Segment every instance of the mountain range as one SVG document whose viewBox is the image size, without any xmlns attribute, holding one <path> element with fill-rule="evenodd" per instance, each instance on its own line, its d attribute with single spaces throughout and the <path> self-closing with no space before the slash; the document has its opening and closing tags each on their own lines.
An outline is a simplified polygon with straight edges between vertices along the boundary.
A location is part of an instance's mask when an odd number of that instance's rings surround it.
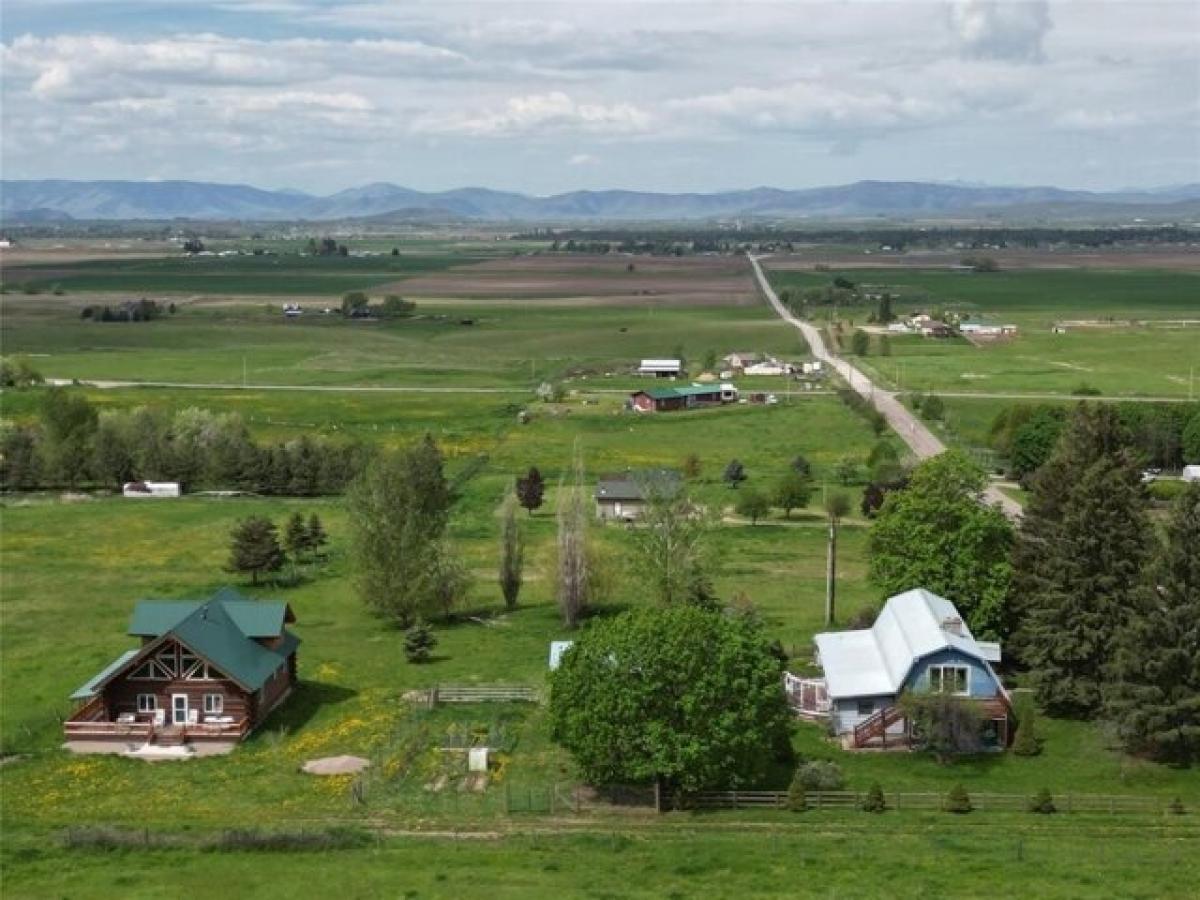
<svg viewBox="0 0 1200 900">
<path fill-rule="evenodd" d="M 321 196 L 294 190 L 266 190 L 250 186 L 188 181 L 122 181 L 0 180 L 0 216 L 7 222 L 47 222 L 73 220 L 158 220 L 329 221 L 396 217 L 405 220 L 505 222 L 658 221 L 745 218 L 798 219 L 848 219 L 870 217 L 982 217 L 996 213 L 1036 215 L 1070 210 L 1073 214 L 1132 215 L 1139 211 L 1196 216 L 1200 183 L 1154 189 L 1099 192 L 1043 187 L 1001 187 L 923 182 L 861 181 L 848 185 L 792 190 L 765 187 L 713 193 L 663 193 L 619 190 L 577 191 L 543 197 L 471 187 L 439 192 L 423 192 L 388 183 L 374 183 Z"/>
</svg>

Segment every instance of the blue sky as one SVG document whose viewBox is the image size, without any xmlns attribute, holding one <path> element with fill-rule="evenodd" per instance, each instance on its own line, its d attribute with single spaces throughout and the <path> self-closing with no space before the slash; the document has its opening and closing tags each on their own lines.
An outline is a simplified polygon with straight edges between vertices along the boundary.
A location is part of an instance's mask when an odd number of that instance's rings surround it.
<svg viewBox="0 0 1200 900">
<path fill-rule="evenodd" d="M 326 192 L 377 180 L 426 189 L 479 185 L 543 194 L 581 188 L 709 191 L 766 184 L 794 188 L 875 178 L 1034 184 L 1103 189 L 1200 181 L 1200 5 L 1189 0 L 1078 2 L 985 0 L 939 3 L 862 0 L 722 3 L 660 2 L 407 3 L 378 0 L 5 0 L 2 26 L 3 114 L 0 160 L 5 178 L 189 178 Z"/>
</svg>

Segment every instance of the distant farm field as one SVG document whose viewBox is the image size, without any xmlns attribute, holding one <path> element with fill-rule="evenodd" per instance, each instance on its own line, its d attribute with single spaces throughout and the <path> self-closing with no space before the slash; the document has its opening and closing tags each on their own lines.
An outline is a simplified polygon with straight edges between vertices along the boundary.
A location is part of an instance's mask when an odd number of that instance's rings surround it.
<svg viewBox="0 0 1200 900">
<path fill-rule="evenodd" d="M 901 316 L 941 307 L 989 323 L 1018 325 L 1016 337 L 974 345 L 964 338 L 936 339 L 915 335 L 889 334 L 890 355 L 880 356 L 877 337 L 870 355 L 858 361 L 884 385 L 905 390 L 1019 393 L 1056 393 L 1068 396 L 1084 387 L 1112 396 L 1188 397 L 1194 370 L 1200 367 L 1200 274 L 1178 271 L 1027 270 L 979 274 L 967 271 L 883 269 L 844 273 L 870 293 L 887 291 L 900 296 L 895 309 Z M 770 277 L 778 290 L 827 284 L 837 273 L 774 271 Z M 846 328 L 865 325 L 870 307 L 839 311 Z M 814 311 L 818 321 L 826 310 Z"/>
</svg>

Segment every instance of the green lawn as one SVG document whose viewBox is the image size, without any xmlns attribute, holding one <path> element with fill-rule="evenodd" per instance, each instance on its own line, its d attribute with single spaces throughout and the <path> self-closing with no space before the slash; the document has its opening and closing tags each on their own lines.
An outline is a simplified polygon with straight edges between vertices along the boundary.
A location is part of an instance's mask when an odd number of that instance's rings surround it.
<svg viewBox="0 0 1200 900">
<path fill-rule="evenodd" d="M 907 390 L 1070 394 L 1083 384 L 1111 396 L 1187 397 L 1193 369 L 1200 368 L 1200 325 L 1195 322 L 1200 305 L 1200 275 L 1184 272 L 1126 271 L 1016 271 L 985 274 L 939 270 L 877 270 L 841 273 L 871 291 L 888 290 L 901 296 L 895 311 L 902 316 L 939 306 L 1001 324 L 1017 324 L 1020 332 L 1014 339 L 976 346 L 963 339 L 940 340 L 911 335 L 890 335 L 891 356 L 872 355 L 858 362 L 885 386 Z M 825 284 L 838 273 L 776 272 L 770 276 L 777 290 Z M 1063 320 L 1084 320 L 1108 323 L 1094 327 L 1069 327 L 1064 334 L 1053 334 L 1052 325 Z M 841 310 L 841 316 L 863 324 L 870 309 Z M 1171 320 L 1192 319 L 1188 326 L 1172 324 Z"/>
</svg>

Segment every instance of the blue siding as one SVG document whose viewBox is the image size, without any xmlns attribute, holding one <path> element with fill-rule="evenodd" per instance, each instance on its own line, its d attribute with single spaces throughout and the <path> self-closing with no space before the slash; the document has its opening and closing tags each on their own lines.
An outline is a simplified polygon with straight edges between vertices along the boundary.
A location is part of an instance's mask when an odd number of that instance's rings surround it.
<svg viewBox="0 0 1200 900">
<path fill-rule="evenodd" d="M 987 667 L 981 662 L 954 649 L 945 649 L 919 661 L 909 674 L 904 688 L 917 692 L 929 691 L 929 678 L 928 671 L 930 666 L 950 664 L 967 666 L 970 670 L 969 679 L 969 696 L 975 698 L 991 698 L 1000 693 L 998 685 Z"/>
</svg>

